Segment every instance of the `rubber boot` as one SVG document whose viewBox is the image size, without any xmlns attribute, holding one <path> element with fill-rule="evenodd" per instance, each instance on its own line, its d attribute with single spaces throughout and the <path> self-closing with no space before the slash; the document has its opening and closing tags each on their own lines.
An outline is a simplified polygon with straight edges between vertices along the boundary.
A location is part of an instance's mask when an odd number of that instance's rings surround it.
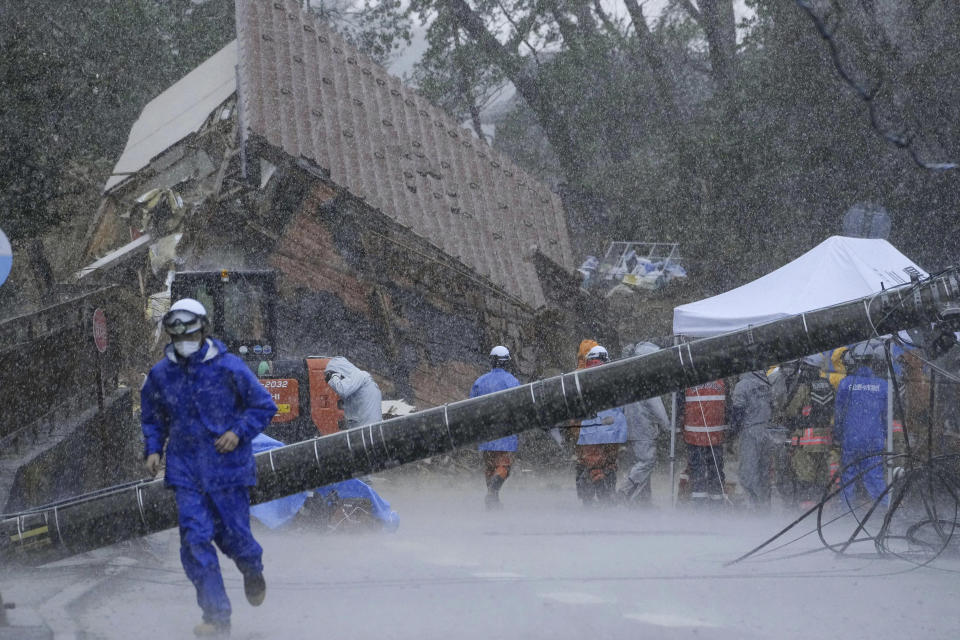
<svg viewBox="0 0 960 640">
<path fill-rule="evenodd" d="M 488 492 L 485 498 L 485 508 L 489 511 L 498 510 L 502 508 L 502 504 L 499 498 L 499 491 L 506 479 L 494 474 L 487 481 Z"/>
<path fill-rule="evenodd" d="M 194 627 L 194 635 L 197 637 L 222 638 L 228 638 L 230 635 L 230 622 L 210 622 L 204 621 Z"/>
<path fill-rule="evenodd" d="M 244 575 L 244 589 L 246 598 L 252 606 L 259 606 L 264 602 L 266 591 L 266 584 L 262 573 L 256 574 Z"/>
<path fill-rule="evenodd" d="M 632 506 L 646 505 L 650 503 L 651 497 L 649 482 L 638 484 L 628 479 L 626 485 L 618 491 L 618 495 L 623 503 Z"/>
<path fill-rule="evenodd" d="M 583 465 L 577 465 L 576 469 L 575 484 L 578 498 L 583 502 L 584 506 L 590 506 L 596 494 L 596 490 L 589 476 L 589 472 Z"/>
<path fill-rule="evenodd" d="M 615 488 L 616 478 L 615 474 L 607 474 L 597 482 L 597 497 L 598 501 L 604 504 L 612 504 L 615 500 Z"/>
<path fill-rule="evenodd" d="M 650 505 L 652 502 L 652 491 L 651 484 L 649 478 L 644 482 L 642 486 L 641 491 L 639 498 L 639 502 L 645 505 Z"/>
</svg>

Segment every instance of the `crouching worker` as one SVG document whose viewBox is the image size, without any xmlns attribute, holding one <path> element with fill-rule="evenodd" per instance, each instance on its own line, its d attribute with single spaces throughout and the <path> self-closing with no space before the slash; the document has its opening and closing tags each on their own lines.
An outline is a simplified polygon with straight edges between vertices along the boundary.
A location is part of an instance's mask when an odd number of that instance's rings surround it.
<svg viewBox="0 0 960 640">
<path fill-rule="evenodd" d="M 590 506 L 593 502 L 610 503 L 615 495 L 617 472 L 617 461 L 620 445 L 626 441 L 627 426 L 623 408 L 618 407 L 601 411 L 594 417 L 582 420 L 576 447 L 576 481 L 577 494 L 585 506 Z M 602 365 L 610 361 L 606 348 L 598 345 L 590 349 L 585 362 L 586 368 Z"/>
<path fill-rule="evenodd" d="M 161 322 L 172 342 L 165 348 L 165 357 L 152 368 L 141 391 L 141 415 L 147 470 L 154 475 L 158 472 L 166 442 L 165 485 L 175 491 L 181 544 L 181 560 L 187 576 L 194 585 L 204 620 L 193 631 L 198 636 L 229 636 L 231 610 L 213 543 L 235 563 L 243 576 L 246 599 L 255 607 L 263 602 L 266 591 L 261 558 L 263 550 L 251 534 L 249 488 L 256 484 L 256 470 L 251 441 L 267 426 L 277 409 L 269 394 L 240 358 L 228 353 L 223 343 L 206 335 L 208 323 L 205 308 L 195 299 L 185 298 L 174 303 Z"/>
<path fill-rule="evenodd" d="M 382 395 L 379 387 L 368 372 L 361 370 L 344 357 L 332 357 L 325 368 L 325 381 L 339 396 L 338 402 L 344 412 L 345 428 L 350 429 L 382 421 Z"/>
<path fill-rule="evenodd" d="M 487 490 L 485 505 L 488 510 L 500 509 L 499 491 L 510 473 L 512 462 L 512 455 L 518 449 L 518 435 L 513 435 L 480 444 L 478 448 L 482 453 Z M 491 371 L 479 377 L 472 386 L 469 396 L 472 398 L 519 386 L 519 381 L 506 370 L 511 358 L 509 350 L 505 346 L 497 345 L 490 351 Z"/>
</svg>

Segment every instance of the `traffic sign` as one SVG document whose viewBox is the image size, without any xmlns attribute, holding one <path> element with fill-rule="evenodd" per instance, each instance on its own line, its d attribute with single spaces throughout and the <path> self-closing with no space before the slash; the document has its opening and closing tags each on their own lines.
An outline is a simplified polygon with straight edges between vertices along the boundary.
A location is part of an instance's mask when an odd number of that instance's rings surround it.
<svg viewBox="0 0 960 640">
<path fill-rule="evenodd" d="M 7 237 L 0 228 L 0 286 L 4 283 L 10 273 L 12 265 L 12 252 L 11 245 Z"/>
<path fill-rule="evenodd" d="M 94 311 L 93 318 L 93 333 L 95 345 L 100 353 L 104 353 L 107 349 L 108 341 L 106 317 L 104 311 L 98 308 Z"/>
</svg>

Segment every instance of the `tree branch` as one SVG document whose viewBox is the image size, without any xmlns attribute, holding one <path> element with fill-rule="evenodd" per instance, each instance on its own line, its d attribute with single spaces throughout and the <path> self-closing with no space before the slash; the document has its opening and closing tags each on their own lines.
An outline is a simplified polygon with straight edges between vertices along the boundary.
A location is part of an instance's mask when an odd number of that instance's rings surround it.
<svg viewBox="0 0 960 640">
<path fill-rule="evenodd" d="M 956 161 L 929 162 L 922 159 L 914 146 L 915 136 L 895 133 L 886 128 L 880 123 L 875 99 L 882 85 L 882 77 L 871 90 L 866 87 L 853 78 L 852 73 L 846 68 L 841 59 L 838 45 L 833 37 L 833 33 L 815 11 L 809 0 L 795 0 L 798 7 L 805 12 L 814 24 L 820 36 L 826 43 L 834 66 L 841 79 L 867 104 L 871 125 L 885 140 L 900 149 L 906 150 L 914 162 L 923 169 L 935 171 L 957 170 L 960 166 Z"/>
<path fill-rule="evenodd" d="M 522 60 L 506 49 L 487 28 L 482 18 L 463 0 L 445 0 L 453 18 L 484 52 L 489 60 L 500 68 L 504 75 L 510 79 L 527 104 L 536 114 L 560 162 L 566 177 L 572 180 L 577 174 L 578 163 L 574 157 L 575 148 L 567 122 L 557 112 L 535 75 Z"/>
<path fill-rule="evenodd" d="M 575 4 L 578 30 L 586 37 L 590 38 L 596 36 L 597 32 L 596 24 L 588 4 L 583 0 L 578 0 Z"/>
<path fill-rule="evenodd" d="M 457 64 L 458 68 L 456 71 L 458 88 L 467 104 L 467 108 L 471 119 L 471 123 L 474 130 L 480 140 L 486 140 L 480 120 L 480 112 L 472 88 L 472 84 L 462 64 Z M 452 33 L 454 45 L 454 52 L 457 59 L 461 57 L 461 46 L 459 28 L 455 23 L 450 25 Z"/>
<path fill-rule="evenodd" d="M 508 41 L 506 46 L 515 53 L 517 51 L 521 42 L 526 45 L 538 66 L 540 63 L 536 50 L 529 42 L 526 36 L 535 23 L 536 11 L 532 11 L 522 20 L 519 23 L 513 20 L 508 10 L 503 5 L 501 0 L 497 0 L 497 3 L 504 15 L 514 29 L 514 34 Z"/>
<path fill-rule="evenodd" d="M 693 19 L 699 23 L 701 18 L 700 12 L 697 7 L 693 4 L 691 0 L 680 0 L 680 3 L 683 7 Z"/>
<path fill-rule="evenodd" d="M 565 44 L 572 49 L 578 49 L 579 45 L 576 35 L 576 27 L 568 18 L 564 16 L 556 2 L 551 2 L 550 11 L 559 28 Z"/>
<path fill-rule="evenodd" d="M 602 7 L 600 0 L 593 0 L 593 9 L 603 24 L 607 32 L 612 36 L 620 39 L 623 35 L 613 22 L 612 20 Z"/>
</svg>

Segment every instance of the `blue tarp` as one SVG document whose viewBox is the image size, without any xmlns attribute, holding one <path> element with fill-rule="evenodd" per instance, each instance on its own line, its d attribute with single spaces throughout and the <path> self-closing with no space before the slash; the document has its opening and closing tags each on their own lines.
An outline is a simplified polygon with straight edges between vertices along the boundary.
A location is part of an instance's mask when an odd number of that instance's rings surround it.
<svg viewBox="0 0 960 640">
<path fill-rule="evenodd" d="M 372 514 L 383 523 L 384 531 L 394 532 L 399 527 L 399 515 L 391 509 L 389 503 L 384 500 L 370 487 L 358 479 L 351 479 L 333 484 L 318 489 L 314 492 L 326 497 L 334 490 L 340 498 L 364 498 L 369 500 L 372 506 Z"/>
<path fill-rule="evenodd" d="M 370 487 L 359 480 L 351 479 L 316 489 L 314 493 L 325 497 L 335 491 L 340 498 L 364 498 L 371 502 L 373 516 L 382 522 L 385 531 L 393 532 L 399 527 L 399 515 L 391 509 L 389 503 L 384 500 Z M 267 527 L 274 529 L 289 523 L 301 508 L 308 497 L 308 491 L 296 494 L 251 507 L 251 514 Z M 283 443 L 260 433 L 252 442 L 254 454 L 283 446 Z"/>
</svg>

